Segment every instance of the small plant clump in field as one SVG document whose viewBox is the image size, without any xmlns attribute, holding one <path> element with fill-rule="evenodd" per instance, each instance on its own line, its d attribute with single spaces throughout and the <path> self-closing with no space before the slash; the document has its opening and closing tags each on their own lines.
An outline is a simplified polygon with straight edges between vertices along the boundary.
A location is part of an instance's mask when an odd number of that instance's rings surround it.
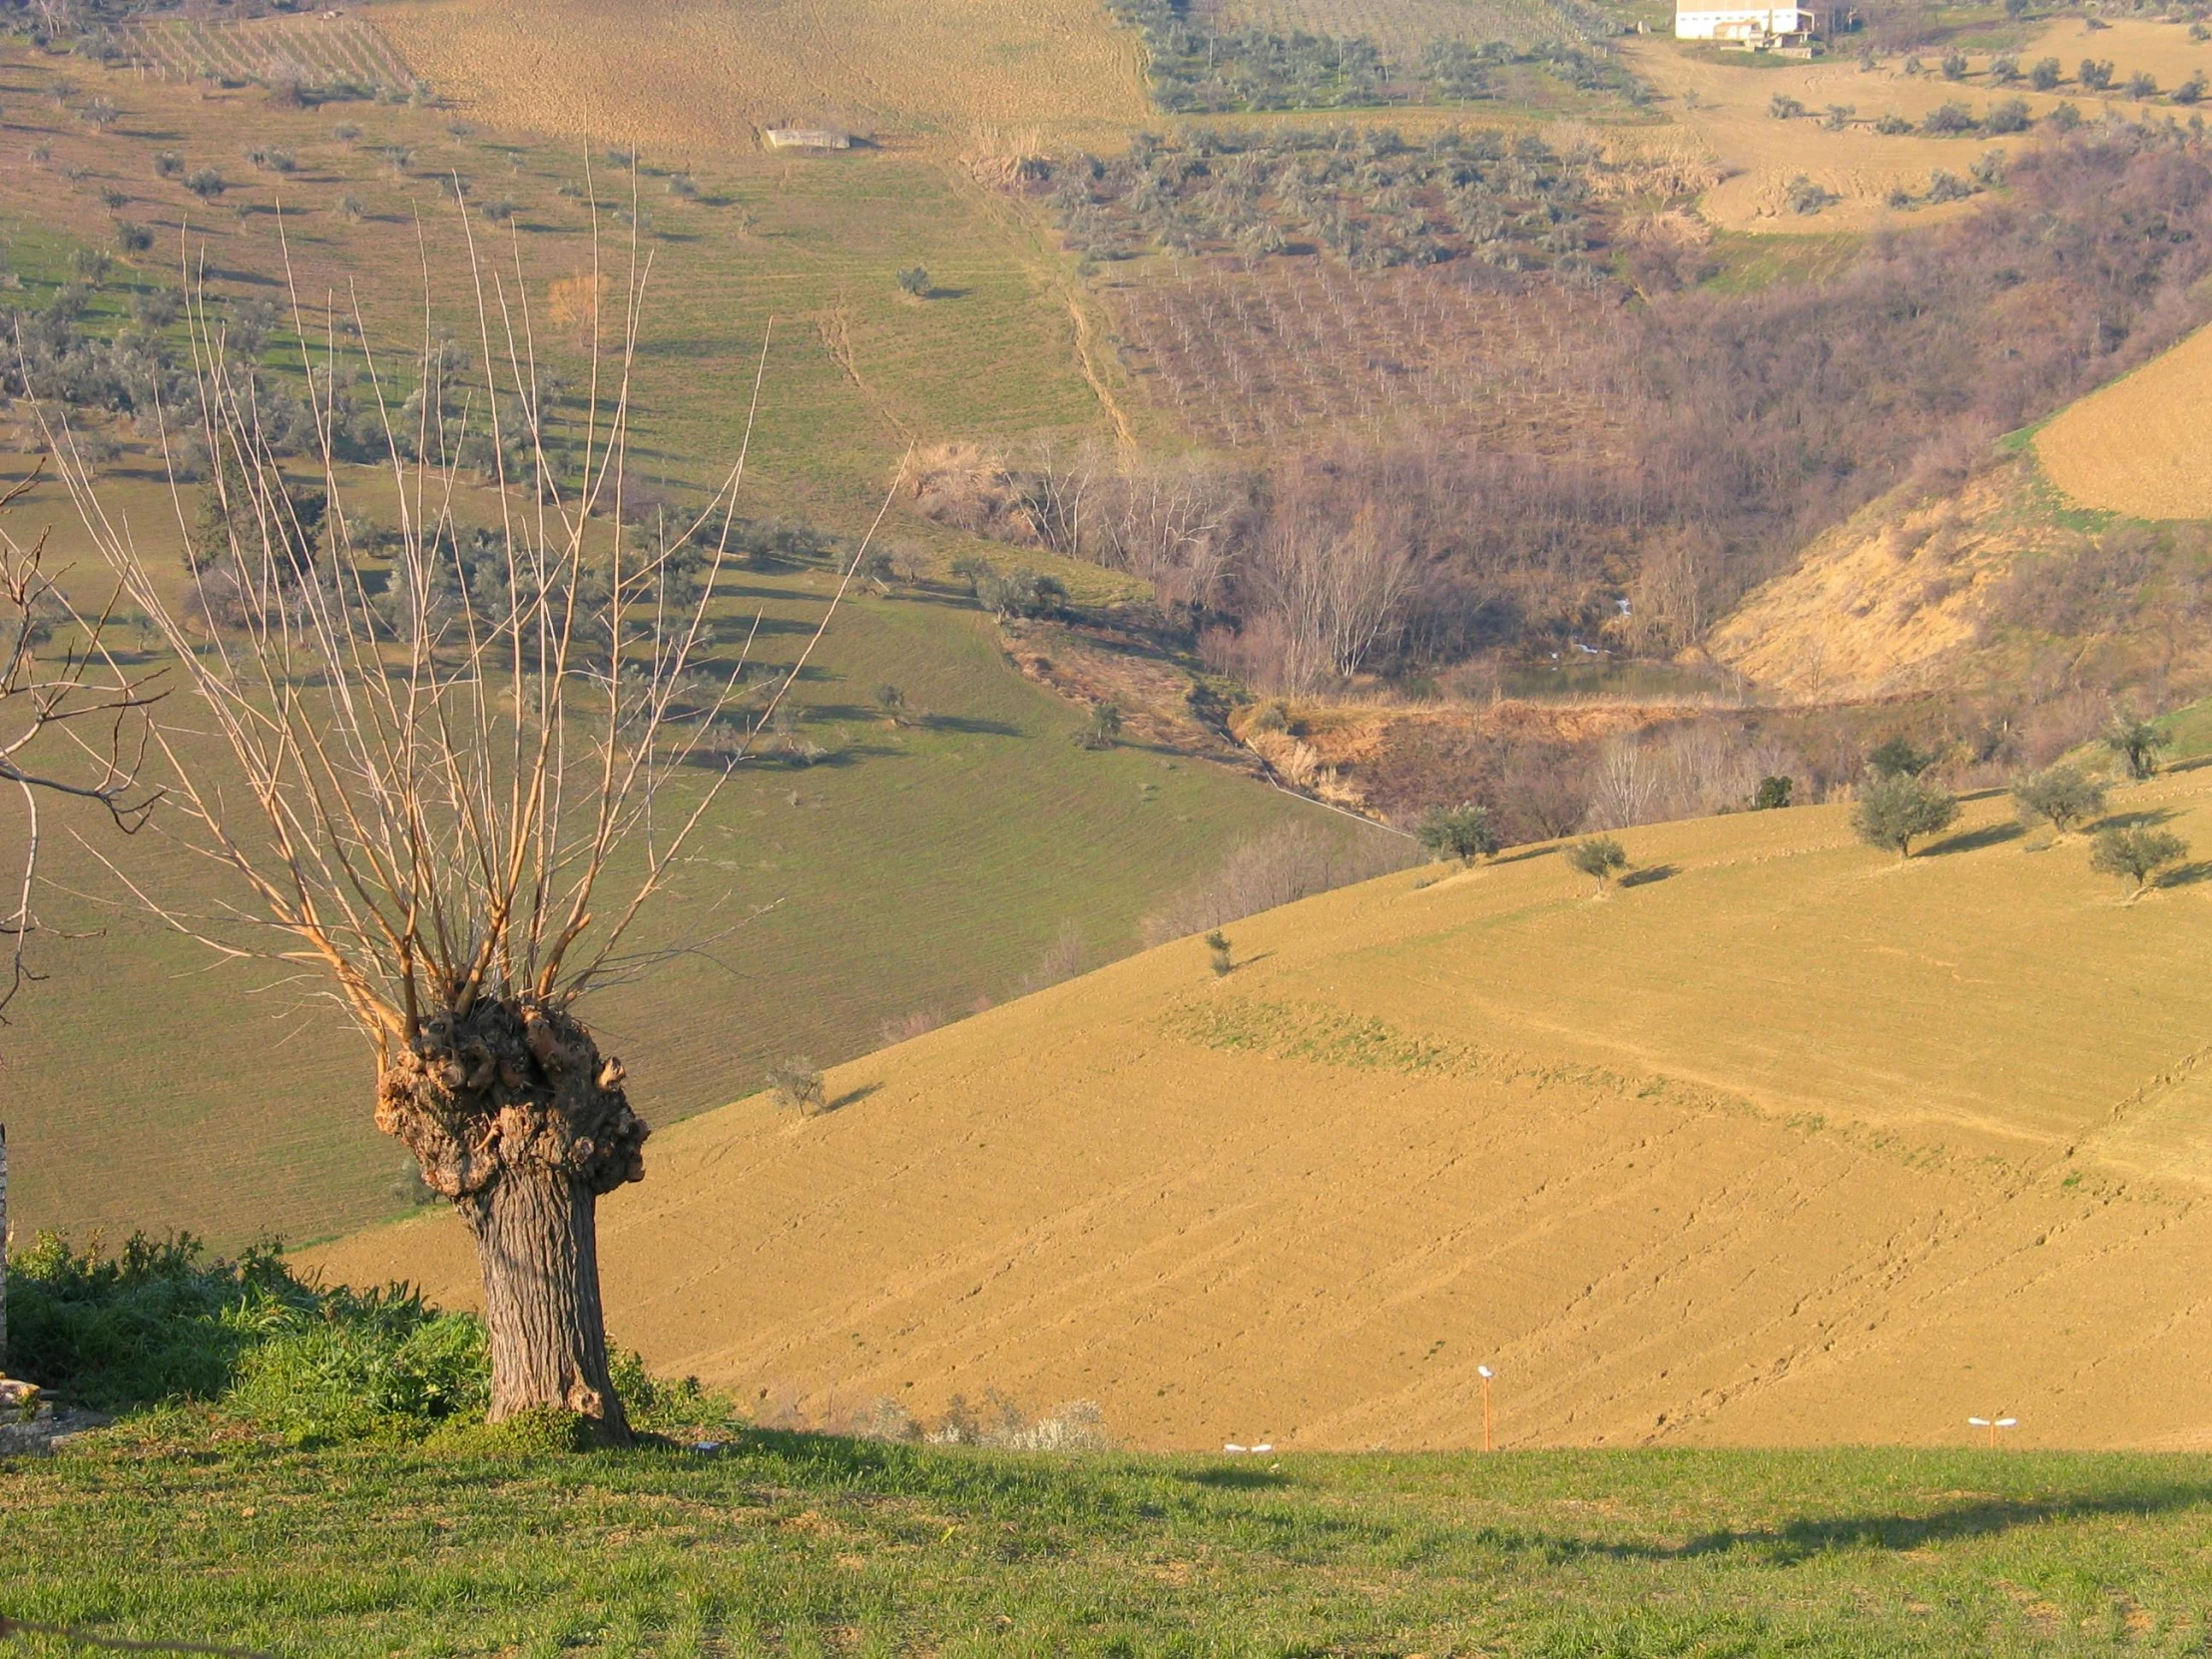
<svg viewBox="0 0 2212 1659">
<path fill-rule="evenodd" d="M 1951 794 L 1912 773 L 1877 774 L 1862 790 L 1852 820 L 1854 830 L 1865 843 L 1896 852 L 1901 859 L 1909 856 L 1912 841 L 1945 830 L 1957 817 L 1958 807 Z"/>
<path fill-rule="evenodd" d="M 795 1056 L 779 1061 L 768 1069 L 765 1080 L 779 1104 L 804 1116 L 818 1115 L 826 1106 L 826 1088 L 824 1074 L 806 1056 Z"/>
<path fill-rule="evenodd" d="M 917 265 L 900 270 L 896 276 L 896 284 L 902 292 L 911 297 L 920 298 L 926 297 L 933 291 L 929 275 L 923 266 Z"/>
<path fill-rule="evenodd" d="M 1602 893 L 1617 874 L 1627 867 L 1628 861 L 1624 848 L 1618 840 L 1608 834 L 1579 839 L 1568 847 L 1566 855 L 1569 866 L 1578 872 L 1593 877 L 1598 893 Z"/>
<path fill-rule="evenodd" d="M 1454 808 L 1434 808 L 1423 818 L 1416 831 L 1419 844 L 1434 856 L 1454 858 L 1464 865 L 1471 865 L 1476 858 L 1496 853 L 1499 840 L 1486 809 L 1472 804 L 1462 804 Z"/>
<path fill-rule="evenodd" d="M 2112 828 L 2099 832 L 2092 842 L 2090 864 L 2099 873 L 2114 875 L 2129 883 L 2129 902 L 2137 898 L 2160 873 L 2182 863 L 2188 857 L 2188 842 L 2173 832 L 2146 826 Z"/>
<path fill-rule="evenodd" d="M 2155 776 L 2158 770 L 2158 756 L 2168 742 L 2153 723 L 2124 713 L 2115 716 L 2104 735 L 2103 743 L 2120 763 L 2129 779 L 2143 781 Z"/>
<path fill-rule="evenodd" d="M 2023 822 L 2047 822 L 2059 835 L 2075 832 L 2100 816 L 2106 807 L 2105 788 L 2074 765 L 2058 765 L 2022 777 L 2013 784 L 2010 793 Z"/>
<path fill-rule="evenodd" d="M 1227 976 L 1233 969 L 1234 965 L 1231 942 L 1223 931 L 1217 928 L 1207 934 L 1204 941 L 1208 947 L 1210 964 L 1217 977 Z"/>
<path fill-rule="evenodd" d="M 1074 740 L 1079 747 L 1092 751 L 1102 751 L 1114 747 L 1125 721 L 1119 705 L 1109 699 L 1095 707 L 1090 718 L 1076 734 Z"/>
</svg>

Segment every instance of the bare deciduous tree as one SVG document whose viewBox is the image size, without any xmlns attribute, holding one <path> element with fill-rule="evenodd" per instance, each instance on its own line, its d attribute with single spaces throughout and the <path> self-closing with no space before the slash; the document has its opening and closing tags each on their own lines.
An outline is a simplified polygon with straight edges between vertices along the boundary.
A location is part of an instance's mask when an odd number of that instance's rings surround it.
<svg viewBox="0 0 2212 1659">
<path fill-rule="evenodd" d="M 230 482 L 248 493 L 222 557 L 240 593 L 284 601 L 241 606 L 238 625 L 201 641 L 169 602 L 149 554 L 109 513 L 65 431 L 49 431 L 86 524 L 134 603 L 154 619 L 194 693 L 204 737 L 156 731 L 184 832 L 242 896 L 206 915 L 133 885 L 154 913 L 230 958 L 273 962 L 323 977 L 375 1054 L 375 1121 L 409 1148 L 428 1186 L 451 1201 L 476 1242 L 490 1342 L 493 1419 L 544 1406 L 570 1410 L 611 1440 L 628 1433 L 609 1373 L 596 1255 L 597 1199 L 641 1175 L 646 1126 L 630 1107 L 622 1062 L 603 1053 L 575 1007 L 579 995 L 659 958 L 630 942 L 641 909 L 665 890 L 736 759 L 711 740 L 744 670 L 743 657 L 716 659 L 709 609 L 724 545 L 684 568 L 679 537 L 638 553 L 622 526 L 633 362 L 644 279 L 636 254 L 613 295 L 624 319 L 562 444 L 543 425 L 523 278 L 483 267 L 470 241 L 474 338 L 501 521 L 469 555 L 440 530 L 453 501 L 457 445 L 385 435 L 401 508 L 390 588 L 410 615 L 380 615 L 355 559 L 328 407 L 317 405 L 329 532 L 302 570 L 293 504 L 254 405 L 227 375 L 200 295 L 191 309 L 207 453 L 243 457 Z M 726 523 L 745 471 L 743 448 L 704 523 Z M 379 405 L 393 407 L 391 370 L 363 351 Z M 767 724 L 813 648 L 812 642 L 751 726 Z M 426 343 L 418 378 L 436 373 L 436 343 Z"/>
<path fill-rule="evenodd" d="M 1253 578 L 1266 606 L 1282 629 L 1282 678 L 1286 689 L 1306 689 L 1329 677 L 1355 674 L 1400 623 L 1415 582 L 1414 564 L 1401 539 L 1391 532 L 1378 506 L 1363 504 L 1346 527 L 1335 528 L 1321 515 L 1279 506 L 1254 555 Z"/>
<path fill-rule="evenodd" d="M 0 919 L 9 952 L 5 980 L 0 983 L 0 1011 L 36 976 L 29 965 L 28 941 L 39 928 L 34 906 L 43 833 L 41 797 L 70 798 L 94 803 L 128 833 L 143 826 L 159 795 L 138 785 L 150 709 L 159 696 L 159 670 L 134 671 L 120 665 L 106 643 L 113 607 L 89 614 L 79 610 L 46 564 L 48 534 L 25 545 L 0 527 L 0 783 L 12 787 L 20 800 L 23 840 L 14 871 L 13 909 Z M 0 494 L 0 512 L 12 507 L 36 487 L 44 465 Z"/>
</svg>

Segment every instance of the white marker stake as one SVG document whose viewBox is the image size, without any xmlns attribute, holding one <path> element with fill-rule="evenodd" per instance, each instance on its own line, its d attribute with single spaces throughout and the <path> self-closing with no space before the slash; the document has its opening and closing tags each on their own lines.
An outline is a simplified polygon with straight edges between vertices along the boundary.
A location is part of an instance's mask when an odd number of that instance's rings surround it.
<svg viewBox="0 0 2212 1659">
<path fill-rule="evenodd" d="M 1482 1394 L 1485 1453 L 1492 1450 L 1492 1423 L 1491 1384 L 1494 1373 L 1485 1365 L 1478 1365 L 1478 1372 L 1482 1384 Z"/>
</svg>

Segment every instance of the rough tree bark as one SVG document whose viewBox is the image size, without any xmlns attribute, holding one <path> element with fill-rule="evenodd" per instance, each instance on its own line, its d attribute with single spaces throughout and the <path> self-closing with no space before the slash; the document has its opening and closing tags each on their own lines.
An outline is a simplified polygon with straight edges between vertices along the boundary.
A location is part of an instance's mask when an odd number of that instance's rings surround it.
<svg viewBox="0 0 2212 1659">
<path fill-rule="evenodd" d="M 492 1369 L 491 1421 L 545 1405 L 572 1411 L 610 1442 L 628 1438 L 628 1419 L 610 1379 L 596 1253 L 596 1202 L 602 1194 L 643 1176 L 642 1148 L 649 1131 L 627 1102 L 620 1060 L 602 1056 L 588 1030 L 564 1010 L 485 998 L 460 1014 L 441 1012 L 425 1017 L 415 1038 L 391 1052 L 379 1077 L 376 1122 L 415 1155 L 426 1184 L 452 1201 L 476 1241 Z"/>
</svg>

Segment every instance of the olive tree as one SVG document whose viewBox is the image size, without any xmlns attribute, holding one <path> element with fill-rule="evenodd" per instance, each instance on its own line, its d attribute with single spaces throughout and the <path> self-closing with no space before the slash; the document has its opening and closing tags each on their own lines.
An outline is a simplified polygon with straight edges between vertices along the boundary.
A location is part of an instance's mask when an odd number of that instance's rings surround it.
<svg viewBox="0 0 2212 1659">
<path fill-rule="evenodd" d="M 2134 902 L 2157 874 L 2180 863 L 2188 856 L 2188 843 L 2175 833 L 2144 825 L 2112 828 L 2099 833 L 2092 842 L 2090 864 L 2099 873 L 2115 875 L 2130 883 L 2129 902 Z"/>
<path fill-rule="evenodd" d="M 2103 743 L 2119 762 L 2130 780 L 2141 781 L 2154 777 L 2158 769 L 2158 758 L 2168 741 L 2153 723 L 2123 712 L 2114 716 L 2103 737 Z"/>
<path fill-rule="evenodd" d="M 1578 840 L 1567 848 L 1566 859 L 1571 868 L 1594 879 L 1597 891 L 1603 892 L 1614 876 L 1627 866 L 1627 857 L 1620 842 L 1610 835 L 1599 835 Z"/>
<path fill-rule="evenodd" d="M 1954 822 L 1959 812 L 1955 800 L 1942 788 L 1907 773 L 1872 779 L 1862 790 L 1851 821 L 1856 833 L 1868 844 L 1896 851 L 1901 859 L 1909 856 L 1912 841 L 1940 831 Z"/>
<path fill-rule="evenodd" d="M 2102 785 L 2074 765 L 2059 765 L 2021 777 L 2011 787 L 2011 797 L 2023 822 L 2047 821 L 2060 835 L 2073 832 L 2099 817 L 2106 807 L 2106 793 Z"/>
<path fill-rule="evenodd" d="M 1419 844 L 1433 856 L 1455 858 L 1464 865 L 1471 865 L 1476 858 L 1497 852 L 1499 840 L 1485 808 L 1471 804 L 1463 804 L 1454 808 L 1433 808 L 1420 822 L 1416 833 Z"/>
<path fill-rule="evenodd" d="M 709 609 L 728 531 L 696 558 L 673 536 L 642 550 L 624 528 L 632 355 L 644 284 L 634 256 L 623 310 L 630 323 L 563 444 L 545 430 L 523 281 L 481 267 L 469 242 L 473 333 L 499 522 L 465 561 L 436 514 L 458 485 L 452 445 L 401 445 L 386 423 L 384 472 L 397 487 L 401 524 L 380 552 L 405 615 L 394 622 L 370 601 L 344 500 L 356 476 L 337 464 L 327 379 L 310 375 L 329 528 L 310 571 L 294 569 L 295 507 L 248 384 L 226 373 L 202 293 L 190 305 L 205 451 L 243 459 L 216 487 L 243 491 L 216 555 L 248 602 L 212 643 L 195 635 L 164 580 L 163 562 L 106 503 L 64 430 L 48 429 L 86 526 L 132 603 L 152 619 L 192 700 L 192 730 L 157 724 L 154 750 L 185 838 L 232 881 L 233 899 L 207 915 L 132 884 L 155 915 L 224 955 L 322 978 L 374 1056 L 374 1121 L 412 1153 L 425 1185 L 454 1205 L 479 1255 L 495 1419 L 533 1408 L 567 1409 L 609 1441 L 629 1433 L 609 1373 L 596 1250 L 597 1200 L 642 1175 L 647 1127 L 630 1104 L 622 1061 L 601 1051 L 577 1001 L 614 976 L 633 977 L 669 955 L 632 942 L 641 912 L 665 893 L 737 761 L 714 734 L 746 668 L 741 652 L 719 658 Z M 387 408 L 437 371 L 434 342 L 402 378 L 369 353 L 375 393 Z M 851 569 L 753 730 L 772 720 L 853 577 Z M 702 524 L 727 521 L 744 474 L 744 447 Z"/>
</svg>

